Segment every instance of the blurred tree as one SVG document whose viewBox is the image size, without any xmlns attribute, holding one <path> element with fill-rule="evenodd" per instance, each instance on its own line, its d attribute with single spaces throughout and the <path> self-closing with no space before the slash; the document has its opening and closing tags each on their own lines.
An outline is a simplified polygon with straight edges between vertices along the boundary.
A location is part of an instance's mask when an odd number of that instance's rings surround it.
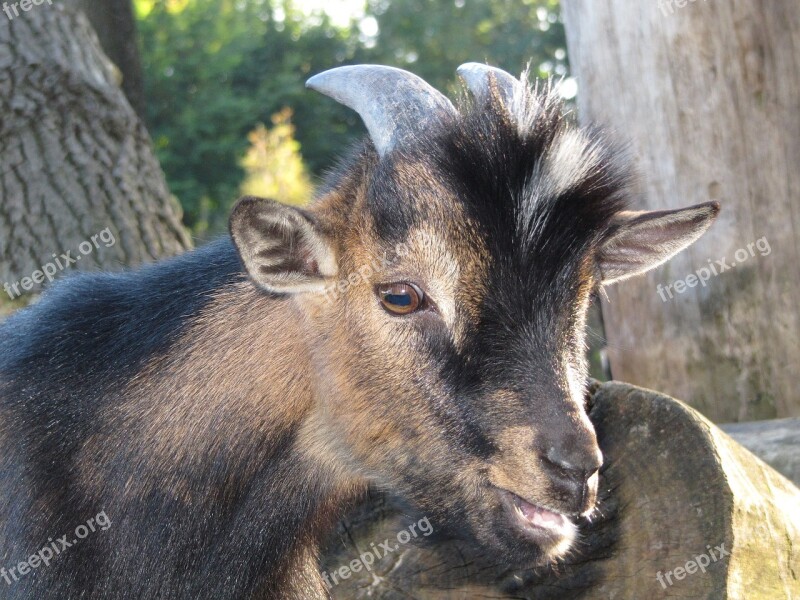
<svg viewBox="0 0 800 600">
<path fill-rule="evenodd" d="M 268 129 L 261 123 L 247 136 L 251 144 L 242 162 L 246 177 L 241 189 L 242 194 L 272 198 L 288 204 L 299 205 L 307 203 L 314 191 L 300 153 L 300 145 L 294 138 L 294 127 L 291 123 L 292 111 L 288 107 L 272 116 L 273 129 Z"/>
<path fill-rule="evenodd" d="M 431 0 L 370 1 L 362 17 L 348 26 L 335 25 L 326 13 L 310 12 L 292 0 L 136 0 L 142 43 L 142 54 L 148 100 L 147 121 L 172 190 L 183 202 L 187 224 L 197 233 L 215 233 L 224 229 L 229 209 L 244 177 L 241 160 L 247 149 L 247 134 L 284 106 L 292 107 L 302 154 L 311 172 L 319 176 L 364 130 L 355 113 L 303 87 L 309 75 L 344 63 L 379 62 L 414 70 L 445 90 L 453 91 L 456 66 L 471 60 L 486 60 L 518 73 L 530 59 L 535 75 L 560 75 L 566 71 L 565 43 L 556 0 L 509 0 L 440 2 Z"/>
<path fill-rule="evenodd" d="M 225 229 L 230 204 L 236 199 L 244 174 L 240 161 L 248 148 L 248 135 L 259 122 L 269 122 L 270 116 L 285 106 L 293 107 L 298 136 L 311 169 L 317 173 L 351 142 L 358 123 L 357 117 L 345 108 L 305 89 L 303 81 L 313 73 L 352 59 L 358 46 L 350 31 L 333 26 L 325 15 L 313 23 L 287 3 L 285 7 L 262 0 L 239 2 L 232 0 L 190 0 L 181 4 L 155 0 L 146 5 L 139 3 L 148 106 L 148 124 L 173 192 L 182 200 L 188 225 L 198 234 L 212 235 Z"/>
<path fill-rule="evenodd" d="M 486 62 L 518 75 L 529 62 L 532 76 L 547 78 L 551 76 L 561 77 L 567 73 L 565 33 L 559 14 L 558 0 L 419 0 L 369 0 L 368 15 L 375 17 L 378 31 L 371 57 L 380 62 L 412 70 L 434 86 L 444 90 L 454 87 L 454 68 L 465 62 Z"/>
<path fill-rule="evenodd" d="M 180 221 L 180 208 L 168 192 L 164 177 L 153 154 L 150 138 L 118 86 L 114 67 L 102 52 L 97 38 L 84 14 L 70 3 L 56 7 L 43 4 L 12 19 L 0 18 L 0 158 L 0 283 L 13 283 L 29 277 L 39 286 L 34 273 L 63 253 L 70 252 L 75 260 L 79 245 L 109 227 L 116 241 L 112 247 L 99 246 L 70 266 L 75 270 L 97 266 L 113 269 L 179 253 L 192 244 Z"/>
</svg>

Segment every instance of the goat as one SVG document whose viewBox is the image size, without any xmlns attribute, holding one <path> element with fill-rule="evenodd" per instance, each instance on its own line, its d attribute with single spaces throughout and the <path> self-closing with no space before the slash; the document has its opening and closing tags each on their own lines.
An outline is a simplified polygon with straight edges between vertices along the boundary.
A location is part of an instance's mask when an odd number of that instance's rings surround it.
<svg viewBox="0 0 800 600">
<path fill-rule="evenodd" d="M 357 110 L 370 133 L 327 179 L 310 208 L 294 208 L 268 199 L 242 198 L 231 212 L 230 236 L 170 260 L 122 273 L 81 274 L 51 286 L 37 303 L 11 316 L 0 328 L 0 580 L 0 598 L 19 599 L 303 599 L 327 597 L 318 569 L 317 547 L 339 518 L 374 485 L 402 495 L 442 531 L 455 533 L 514 567 L 534 566 L 564 557 L 574 545 L 578 521 L 594 509 L 602 457 L 585 406 L 584 329 L 589 298 L 598 287 L 638 274 L 662 263 L 699 238 L 720 210 L 716 202 L 662 212 L 631 212 L 629 162 L 601 130 L 578 128 L 566 118 L 555 92 L 534 90 L 525 79 L 471 62 L 458 70 L 469 92 L 456 106 L 411 72 L 375 65 L 343 66 L 312 77 L 307 86 Z M 70 544 L 71 533 L 101 510 L 110 525 Z M 60 551 L 43 565 L 44 547 Z"/>
</svg>

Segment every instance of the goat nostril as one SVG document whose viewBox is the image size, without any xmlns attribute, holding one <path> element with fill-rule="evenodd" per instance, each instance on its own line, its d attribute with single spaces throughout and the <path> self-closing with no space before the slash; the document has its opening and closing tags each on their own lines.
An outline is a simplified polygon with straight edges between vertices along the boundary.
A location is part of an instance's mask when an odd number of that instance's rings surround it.
<svg viewBox="0 0 800 600">
<path fill-rule="evenodd" d="M 558 471 L 569 478 L 585 482 L 595 474 L 599 469 L 602 463 L 599 453 L 593 456 L 587 455 L 583 456 L 567 457 L 563 455 L 555 448 L 551 447 L 543 458 L 553 467 Z"/>
<path fill-rule="evenodd" d="M 598 455 L 576 454 L 574 460 L 565 460 L 552 450 L 544 454 L 540 454 L 541 465 L 550 476 L 550 485 L 551 493 L 566 511 L 574 515 L 582 515 L 593 508 L 597 495 L 597 490 L 599 479 L 599 467 L 597 462 L 588 457 Z"/>
</svg>

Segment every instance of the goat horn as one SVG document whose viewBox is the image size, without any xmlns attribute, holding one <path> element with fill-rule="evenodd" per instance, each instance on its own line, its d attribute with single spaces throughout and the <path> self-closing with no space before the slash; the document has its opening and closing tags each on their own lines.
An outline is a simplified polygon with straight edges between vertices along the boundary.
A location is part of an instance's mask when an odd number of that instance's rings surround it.
<svg viewBox="0 0 800 600">
<path fill-rule="evenodd" d="M 510 110 L 516 97 L 520 97 L 524 90 L 522 83 L 516 78 L 505 71 L 490 66 L 472 62 L 464 64 L 457 68 L 457 73 L 465 83 L 477 102 L 484 103 L 490 99 L 492 91 L 495 87 L 504 105 Z"/>
<path fill-rule="evenodd" d="M 422 132 L 436 122 L 453 118 L 458 114 L 450 101 L 442 94 L 416 75 L 400 69 L 377 65 L 355 65 L 340 67 L 328 70 L 312 77 L 305 83 L 307 87 L 330 97 L 356 111 L 361 117 L 380 156 L 383 156 L 404 140 Z"/>
</svg>

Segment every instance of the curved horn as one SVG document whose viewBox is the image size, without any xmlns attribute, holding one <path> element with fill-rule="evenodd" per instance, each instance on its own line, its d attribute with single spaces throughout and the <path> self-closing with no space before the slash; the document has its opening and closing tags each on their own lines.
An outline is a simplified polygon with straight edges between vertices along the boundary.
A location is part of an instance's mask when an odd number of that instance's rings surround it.
<svg viewBox="0 0 800 600">
<path fill-rule="evenodd" d="M 511 109 L 515 98 L 521 97 L 524 87 L 520 81 L 505 71 L 494 67 L 472 62 L 464 64 L 457 68 L 457 73 L 465 83 L 477 102 L 484 103 L 490 99 L 491 89 L 495 86 L 503 103 L 507 108 Z"/>
<path fill-rule="evenodd" d="M 416 75 L 400 69 L 377 65 L 355 65 L 335 68 L 311 77 L 306 83 L 307 87 L 330 97 L 356 111 L 361 117 L 367 128 L 379 155 L 383 156 L 403 140 L 427 129 L 432 123 L 457 116 L 456 109 L 446 97 Z"/>
</svg>

